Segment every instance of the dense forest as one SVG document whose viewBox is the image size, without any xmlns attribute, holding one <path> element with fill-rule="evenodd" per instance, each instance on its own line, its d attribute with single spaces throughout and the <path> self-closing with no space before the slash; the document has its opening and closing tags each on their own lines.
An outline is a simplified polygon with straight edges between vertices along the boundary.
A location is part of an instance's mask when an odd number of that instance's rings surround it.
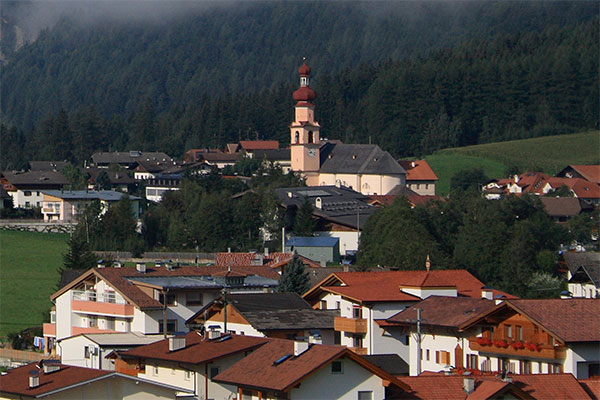
<svg viewBox="0 0 600 400">
<path fill-rule="evenodd" d="M 325 136 L 349 142 L 374 142 L 397 156 L 425 155 L 441 148 L 569 132 L 599 127 L 598 61 L 598 19 L 586 23 L 562 28 L 551 27 L 539 32 L 508 34 L 489 41 L 474 40 L 452 49 L 434 51 L 428 55 L 395 62 L 389 61 L 374 66 L 365 64 L 332 75 L 322 74 L 313 85 L 317 92 L 317 117 L 323 127 Z M 271 138 L 287 144 L 289 122 L 292 117 L 294 81 L 271 89 L 221 97 L 204 95 L 198 105 L 191 99 L 189 105 L 159 112 L 156 99 L 146 98 L 130 116 L 115 114 L 106 119 L 95 106 L 81 106 L 68 114 L 64 109 L 43 119 L 33 130 L 25 131 L 17 127 L 1 126 L 1 140 L 7 150 L 1 168 L 19 168 L 28 159 L 66 159 L 79 163 L 96 150 L 160 149 L 177 158 L 187 149 L 195 147 L 220 147 L 243 138 Z"/>
<path fill-rule="evenodd" d="M 20 168 L 29 159 L 67 159 L 79 163 L 98 150 L 159 149 L 177 157 L 192 147 L 219 147 L 242 138 L 271 138 L 287 144 L 293 103 L 291 94 L 297 85 L 297 69 L 302 55 L 307 55 L 314 74 L 311 86 L 317 91 L 317 115 L 326 137 L 351 142 L 374 142 L 397 156 L 425 155 L 439 148 L 544 135 L 598 127 L 598 10 L 594 2 L 499 2 L 431 3 L 425 2 L 381 3 L 381 7 L 370 7 L 362 3 L 251 3 L 235 8 L 217 7 L 195 15 L 152 24 L 111 22 L 83 27 L 66 16 L 53 28 L 42 31 L 36 41 L 20 49 L 4 67 L 0 82 L 3 156 L 1 168 Z"/>
</svg>

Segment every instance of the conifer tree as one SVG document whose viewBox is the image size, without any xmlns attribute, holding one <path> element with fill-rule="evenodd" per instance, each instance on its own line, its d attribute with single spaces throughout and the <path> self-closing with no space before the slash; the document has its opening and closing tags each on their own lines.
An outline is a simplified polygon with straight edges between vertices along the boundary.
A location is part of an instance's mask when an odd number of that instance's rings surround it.
<svg viewBox="0 0 600 400">
<path fill-rule="evenodd" d="M 95 255 L 90 251 L 89 246 L 84 237 L 79 234 L 73 234 L 68 241 L 68 249 L 67 253 L 63 255 L 63 263 L 65 269 L 88 269 L 94 267 L 97 260 Z"/>
<path fill-rule="evenodd" d="M 280 280 L 279 291 L 282 292 L 294 292 L 301 295 L 310 289 L 309 274 L 305 269 L 304 265 L 298 256 L 295 253 L 292 259 L 285 267 Z"/>
</svg>

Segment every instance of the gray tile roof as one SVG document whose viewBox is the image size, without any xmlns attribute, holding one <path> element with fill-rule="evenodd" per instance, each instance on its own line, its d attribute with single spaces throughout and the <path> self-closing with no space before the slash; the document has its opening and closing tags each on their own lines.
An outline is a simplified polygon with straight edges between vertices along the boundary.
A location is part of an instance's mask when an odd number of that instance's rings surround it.
<svg viewBox="0 0 600 400">
<path fill-rule="evenodd" d="M 324 173 L 374 174 L 399 175 L 406 174 L 406 170 L 386 151 L 384 151 L 376 145 L 354 144 L 337 144 L 328 142 L 321 147 L 320 157 L 321 166 L 319 172 Z"/>
<path fill-rule="evenodd" d="M 296 310 L 279 310 L 257 311 L 248 311 L 239 313 L 258 331 L 269 330 L 308 329 L 332 329 L 334 326 L 334 317 L 339 315 L 339 311 L 331 311 L 307 309 Z"/>
<path fill-rule="evenodd" d="M 407 363 L 397 354 L 378 354 L 376 355 L 363 355 L 362 357 L 368 361 L 373 364 L 392 375 L 409 375 L 409 367 Z"/>
<path fill-rule="evenodd" d="M 29 161 L 29 166 L 31 171 L 61 171 L 69 163 L 66 161 Z"/>
<path fill-rule="evenodd" d="M 291 161 L 290 148 L 284 149 L 258 149 L 253 151 L 254 158 L 259 159 L 265 159 L 269 161 Z"/>
<path fill-rule="evenodd" d="M 236 294 L 228 295 L 227 300 L 231 304 L 240 312 L 255 311 L 261 311 L 280 310 L 284 309 L 288 310 L 297 309 L 313 309 L 302 297 L 295 293 L 259 293 L 257 294 Z"/>
<path fill-rule="evenodd" d="M 312 187 L 288 188 L 282 188 L 275 190 L 279 201 L 286 207 L 290 207 L 294 206 L 299 207 L 304 203 L 305 199 L 311 202 L 314 208 L 314 215 L 345 226 L 353 228 L 357 228 L 357 213 L 359 216 L 360 225 L 362 228 L 370 216 L 376 208 L 367 203 L 368 197 L 349 188 L 332 186 L 314 186 Z M 316 198 L 320 198 L 322 205 L 320 209 L 316 207 Z"/>
<path fill-rule="evenodd" d="M 52 190 L 44 190 L 43 193 L 52 196 L 64 199 L 93 200 L 97 199 L 107 201 L 118 201 L 127 194 L 122 192 L 109 190 L 93 191 L 80 190 L 74 191 Z M 141 200 L 141 198 L 136 196 L 129 195 L 130 200 Z"/>
<path fill-rule="evenodd" d="M 600 266 L 600 252 L 563 252 L 562 255 L 566 265 L 573 275 L 582 265 L 589 269 Z"/>
<path fill-rule="evenodd" d="M 66 185 L 70 182 L 59 172 L 55 171 L 40 171 L 18 172 L 10 172 L 4 171 L 3 174 L 6 179 L 17 188 L 21 186 L 37 186 L 41 187 L 48 186 L 59 186 Z"/>
<path fill-rule="evenodd" d="M 145 152 L 131 151 L 129 152 L 97 152 L 92 155 L 92 160 L 94 164 L 132 164 L 141 161 L 152 161 L 171 162 L 174 160 L 169 156 L 162 152 Z"/>
<path fill-rule="evenodd" d="M 227 286 L 232 286 L 233 288 L 242 287 L 265 287 L 263 286 L 273 287 L 278 286 L 278 281 L 255 275 L 250 275 L 245 277 L 243 285 L 226 285 L 226 281 L 224 276 L 168 276 L 146 277 L 130 277 L 129 280 L 153 285 L 171 289 L 186 289 L 221 288 Z"/>
<path fill-rule="evenodd" d="M 150 344 L 164 339 L 164 335 L 161 334 L 157 335 L 147 335 L 137 332 L 122 332 L 120 333 L 102 333 L 84 334 L 84 336 L 101 346 L 133 346 Z"/>
</svg>

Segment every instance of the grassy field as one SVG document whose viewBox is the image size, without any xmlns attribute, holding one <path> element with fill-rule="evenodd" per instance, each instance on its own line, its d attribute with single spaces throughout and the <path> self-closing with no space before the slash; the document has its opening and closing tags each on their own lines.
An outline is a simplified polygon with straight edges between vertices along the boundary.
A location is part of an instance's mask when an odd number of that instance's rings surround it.
<svg viewBox="0 0 600 400">
<path fill-rule="evenodd" d="M 52 305 L 48 297 L 55 291 L 59 278 L 58 269 L 63 265 L 62 256 L 66 251 L 68 235 L 64 234 L 55 234 L 7 231 L 0 230 L 0 337 L 5 337 L 9 332 L 18 331 L 24 328 L 41 325 L 46 313 Z"/>
<path fill-rule="evenodd" d="M 443 149 L 429 156 L 425 157 L 439 178 L 436 190 L 438 195 L 448 194 L 451 177 L 460 170 L 481 167 L 489 178 L 503 178 L 508 168 L 513 166 L 522 172 L 535 170 L 554 175 L 569 164 L 597 164 L 600 160 L 600 131 L 591 131 L 575 134 L 551 136 L 520 140 L 493 143 L 457 148 Z"/>
</svg>

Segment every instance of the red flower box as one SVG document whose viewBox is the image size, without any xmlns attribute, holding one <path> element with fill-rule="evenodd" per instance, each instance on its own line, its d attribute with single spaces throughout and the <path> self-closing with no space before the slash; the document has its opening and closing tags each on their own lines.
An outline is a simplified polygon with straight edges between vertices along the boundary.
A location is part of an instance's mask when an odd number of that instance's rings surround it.
<svg viewBox="0 0 600 400">
<path fill-rule="evenodd" d="M 516 342 L 511 343 L 511 347 L 516 350 L 523 349 L 525 348 L 525 346 L 523 342 L 519 341 L 514 341 Z"/>
<path fill-rule="evenodd" d="M 493 343 L 487 338 L 483 337 L 478 337 L 476 340 L 477 343 L 482 346 L 489 346 Z"/>
<path fill-rule="evenodd" d="M 494 346 L 502 348 L 506 348 L 508 347 L 508 343 L 504 340 L 500 339 L 501 340 L 496 340 L 493 342 Z"/>
<path fill-rule="evenodd" d="M 526 348 L 531 351 L 539 351 L 541 350 L 541 346 L 535 343 L 526 342 L 524 345 L 525 347 Z"/>
</svg>

